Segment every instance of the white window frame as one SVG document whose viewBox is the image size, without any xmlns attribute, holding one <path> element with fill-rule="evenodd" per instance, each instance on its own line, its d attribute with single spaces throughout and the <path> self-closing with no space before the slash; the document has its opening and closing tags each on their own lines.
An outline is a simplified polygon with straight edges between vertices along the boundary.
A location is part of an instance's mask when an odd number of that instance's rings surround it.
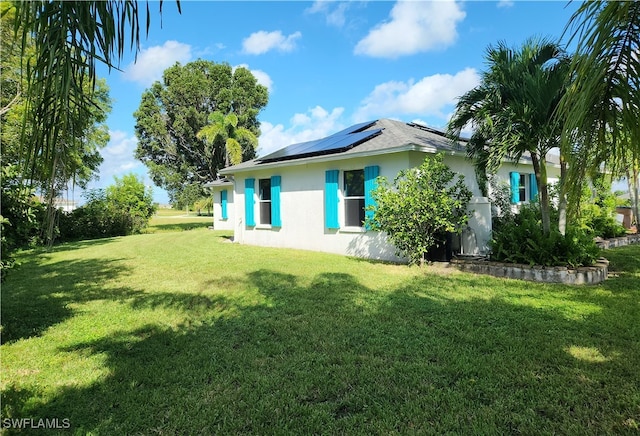
<svg viewBox="0 0 640 436">
<path fill-rule="evenodd" d="M 258 178 L 258 190 L 257 194 L 258 198 L 257 205 L 258 203 L 258 224 L 261 226 L 271 226 L 272 221 L 271 210 L 271 178 Z M 263 199 L 263 191 L 262 186 L 263 182 L 268 182 L 268 199 Z M 264 222 L 266 221 L 263 216 L 263 210 L 269 210 L 268 215 L 268 222 Z M 269 205 L 267 207 L 262 205 Z"/>
<path fill-rule="evenodd" d="M 348 170 L 343 170 L 341 180 L 342 178 L 342 187 L 343 207 L 342 216 L 344 220 L 345 228 L 344 230 L 349 231 L 354 231 L 358 232 L 363 231 L 364 227 L 364 211 L 365 193 L 364 168 L 356 168 Z M 346 182 L 347 173 L 358 171 L 362 172 L 362 195 L 346 196 L 347 190 Z M 361 201 L 363 205 L 362 210 L 363 219 L 359 225 L 355 225 L 347 223 L 347 202 L 351 201 Z"/>
</svg>

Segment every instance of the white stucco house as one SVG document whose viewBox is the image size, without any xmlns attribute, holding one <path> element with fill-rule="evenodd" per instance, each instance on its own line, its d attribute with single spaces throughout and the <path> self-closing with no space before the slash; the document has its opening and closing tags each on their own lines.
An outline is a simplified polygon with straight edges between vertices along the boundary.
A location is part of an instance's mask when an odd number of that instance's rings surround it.
<svg viewBox="0 0 640 436">
<path fill-rule="evenodd" d="M 226 178 L 222 178 L 218 180 L 204 184 L 203 186 L 209 189 L 213 198 L 213 228 L 216 230 L 234 230 L 234 224 L 235 213 L 234 204 L 234 197 L 233 180 Z"/>
<path fill-rule="evenodd" d="M 457 173 L 462 174 L 473 195 L 469 208 L 472 212 L 468 230 L 454 247 L 466 254 L 487 254 L 491 232 L 491 206 L 487 198 L 482 196 L 477 184 L 472 162 L 467 159 L 464 143 L 455 145 L 441 132 L 417 124 L 385 119 L 355 125 L 327 137 L 313 141 L 291 145 L 268 155 L 220 170 L 223 179 L 206 185 L 211 188 L 214 200 L 214 228 L 233 230 L 235 242 L 263 246 L 304 249 L 382 260 L 401 261 L 384 233 L 366 229 L 363 225 L 366 206 L 374 203 L 370 193 L 378 176 L 393 180 L 400 170 L 419 166 L 427 156 L 440 152 L 444 153 L 444 162 Z M 530 161 L 523 159 L 518 164 L 505 162 L 497 176 L 512 184 L 512 196 L 515 203 L 528 200 L 538 194 Z M 549 173 L 553 178 L 555 169 L 551 167 Z"/>
</svg>

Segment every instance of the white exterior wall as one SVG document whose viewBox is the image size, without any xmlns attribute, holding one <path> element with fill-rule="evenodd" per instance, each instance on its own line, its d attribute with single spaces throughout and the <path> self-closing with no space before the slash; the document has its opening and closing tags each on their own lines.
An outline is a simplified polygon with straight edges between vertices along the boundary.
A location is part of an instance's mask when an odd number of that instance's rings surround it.
<svg viewBox="0 0 640 436">
<path fill-rule="evenodd" d="M 504 162 L 495 174 L 509 186 L 509 174 L 514 171 L 523 174 L 534 173 L 533 166 L 529 164 L 517 164 Z M 547 163 L 546 165 L 547 173 L 547 177 L 549 185 L 553 185 L 558 182 L 560 175 L 560 168 L 554 165 Z"/>
<path fill-rule="evenodd" d="M 303 249 L 391 261 L 404 261 L 395 255 L 395 249 L 388 241 L 384 233 L 365 230 L 359 227 L 344 227 L 343 171 L 359 169 L 372 165 L 379 165 L 380 175 L 392 181 L 401 170 L 421 164 L 427 154 L 419 152 L 403 152 L 369 157 L 328 161 L 254 170 L 235 174 L 234 209 L 234 234 L 236 242 L 253 245 Z M 486 254 L 491 234 L 491 209 L 487 199 L 481 196 L 475 177 L 474 169 L 465 157 L 449 155 L 443 161 L 457 173 L 463 175 L 474 196 L 470 205 L 471 217 L 470 222 L 476 241 L 475 254 Z M 259 224 L 258 179 L 281 176 L 281 227 L 273 227 Z M 338 212 L 340 229 L 325 228 L 325 170 L 340 170 Z M 255 178 L 254 209 L 256 226 L 247 228 L 244 221 L 245 189 L 244 182 L 246 178 Z"/>
<path fill-rule="evenodd" d="M 383 232 L 367 231 L 359 227 L 351 228 L 344 226 L 344 200 L 342 196 L 343 184 L 342 171 L 360 169 L 372 165 L 379 165 L 380 175 L 392 180 L 398 172 L 409 165 L 407 153 L 398 154 L 365 158 L 313 163 L 235 174 L 235 182 L 234 203 L 236 210 L 235 229 L 235 240 L 241 243 L 264 246 L 294 248 L 394 261 L 403 261 L 396 256 L 394 247 L 389 244 Z M 281 210 L 282 226 L 278 228 L 258 224 L 254 227 L 246 227 L 244 221 L 244 179 L 255 178 L 255 211 L 256 223 L 259 223 L 258 196 L 258 179 L 271 177 L 276 175 L 281 176 Z M 325 224 L 325 170 L 340 170 L 338 212 L 340 229 L 326 229 Z"/>
<path fill-rule="evenodd" d="M 213 198 L 213 226 L 214 230 L 234 230 L 236 211 L 234 203 L 234 188 L 232 184 L 227 185 L 211 187 Z M 222 219 L 222 208 L 220 195 L 223 190 L 227 190 L 227 219 Z"/>
</svg>

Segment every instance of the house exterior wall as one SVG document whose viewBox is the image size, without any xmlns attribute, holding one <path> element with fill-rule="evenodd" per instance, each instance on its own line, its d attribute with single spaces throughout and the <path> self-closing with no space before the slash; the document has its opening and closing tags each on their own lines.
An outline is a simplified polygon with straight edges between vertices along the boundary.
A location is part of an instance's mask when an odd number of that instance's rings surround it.
<svg viewBox="0 0 640 436">
<path fill-rule="evenodd" d="M 240 173 L 235 175 L 234 207 L 236 215 L 234 233 L 236 242 L 254 245 L 303 249 L 384 260 L 401 261 L 395 254 L 395 249 L 387 241 L 386 236 L 382 233 L 344 225 L 344 205 L 342 172 L 346 170 L 362 169 L 366 166 L 379 165 L 380 175 L 393 179 L 401 169 L 406 168 L 408 164 L 407 153 L 384 156 L 314 163 Z M 257 186 L 259 179 L 265 179 L 273 176 L 281 176 L 281 209 L 282 225 L 278 227 L 259 224 L 256 188 L 255 199 L 256 226 L 247 226 L 244 219 L 245 196 L 244 179 L 254 178 Z M 328 229 L 325 225 L 325 174 L 326 170 L 340 170 L 340 185 L 338 204 L 339 229 Z"/>
<path fill-rule="evenodd" d="M 345 227 L 344 171 L 360 169 L 370 166 L 378 166 L 380 175 L 392 182 L 401 170 L 420 165 L 428 154 L 422 152 L 407 151 L 376 156 L 309 163 L 268 168 L 255 168 L 235 174 L 233 198 L 234 215 L 233 226 L 235 242 L 253 245 L 312 250 L 366 258 L 400 262 L 404 260 L 395 254 L 395 250 L 383 232 L 369 231 L 361 227 Z M 473 254 L 483 254 L 487 252 L 491 229 L 491 209 L 488 200 L 480 195 L 473 168 L 463 156 L 446 155 L 444 162 L 457 173 L 464 175 L 466 183 L 473 193 L 470 224 L 473 233 L 474 243 Z M 258 185 L 260 179 L 269 179 L 274 176 L 280 176 L 280 204 L 281 226 L 262 225 L 259 218 Z M 339 170 L 338 211 L 339 229 L 327 229 L 325 218 L 325 171 Z M 245 179 L 254 179 L 254 213 L 256 225 L 247 227 L 245 216 Z"/>
<path fill-rule="evenodd" d="M 526 176 L 527 183 L 526 188 L 526 201 L 522 202 L 511 201 L 513 210 L 516 213 L 521 205 L 530 201 L 531 194 L 530 177 L 535 178 L 533 167 L 531 164 L 517 164 L 509 162 L 504 162 L 496 173 L 499 183 L 503 183 L 507 186 L 510 186 L 511 182 L 510 183 L 511 174 L 515 172 Z M 559 181 L 560 175 L 560 167 L 547 163 L 546 167 L 547 173 L 547 181 L 549 186 L 553 186 Z"/>
<path fill-rule="evenodd" d="M 211 187 L 211 191 L 213 198 L 213 226 L 214 230 L 234 230 L 236 211 L 234 204 L 234 189 L 232 184 L 227 185 Z M 227 191 L 227 204 L 226 208 L 227 216 L 225 219 L 223 216 L 223 209 L 221 196 L 223 191 Z"/>
</svg>

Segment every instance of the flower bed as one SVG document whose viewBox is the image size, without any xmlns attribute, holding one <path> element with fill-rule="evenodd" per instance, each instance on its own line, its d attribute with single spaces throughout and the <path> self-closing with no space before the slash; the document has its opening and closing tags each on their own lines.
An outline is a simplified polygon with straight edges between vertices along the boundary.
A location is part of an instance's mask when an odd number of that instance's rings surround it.
<svg viewBox="0 0 640 436">
<path fill-rule="evenodd" d="M 460 270 L 506 278 L 534 281 L 538 282 L 572 284 L 597 284 L 603 282 L 608 277 L 608 261 L 603 258 L 599 259 L 594 266 L 573 268 L 563 267 L 543 267 L 543 266 L 506 263 L 488 261 L 484 259 L 472 259 L 456 258 L 451 260 L 451 264 Z M 622 237 L 595 241 L 599 247 L 606 249 L 624 246 L 640 242 L 640 234 L 632 234 Z"/>
</svg>

